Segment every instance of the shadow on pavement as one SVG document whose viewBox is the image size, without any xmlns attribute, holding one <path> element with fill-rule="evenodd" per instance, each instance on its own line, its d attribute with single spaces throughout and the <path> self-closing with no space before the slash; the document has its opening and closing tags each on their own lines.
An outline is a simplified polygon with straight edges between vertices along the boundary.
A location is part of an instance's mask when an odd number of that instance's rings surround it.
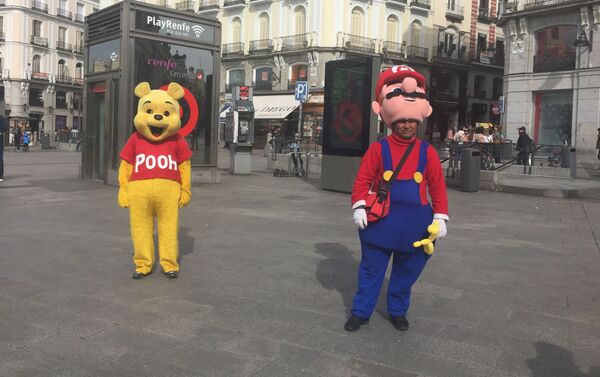
<svg viewBox="0 0 600 377">
<path fill-rule="evenodd" d="M 535 358 L 527 359 L 526 364 L 532 373 L 532 377 L 596 377 L 600 376 L 600 367 L 596 366 L 591 367 L 588 373 L 583 373 L 574 362 L 572 352 L 568 350 L 553 344 L 545 342 L 535 342 L 534 347 L 536 348 L 537 354 Z"/>
<path fill-rule="evenodd" d="M 181 262 L 182 256 L 190 254 L 194 252 L 194 248 L 195 238 L 189 234 L 191 228 L 183 227 L 179 229 L 179 260 Z"/>
<path fill-rule="evenodd" d="M 356 267 L 359 263 L 353 257 L 351 251 L 345 246 L 338 243 L 318 243 L 314 245 L 317 253 L 327 258 L 319 261 L 316 271 L 316 277 L 322 286 L 330 290 L 334 289 L 339 292 L 343 301 L 344 305 L 349 313 L 352 306 L 352 302 L 356 287 Z"/>
</svg>

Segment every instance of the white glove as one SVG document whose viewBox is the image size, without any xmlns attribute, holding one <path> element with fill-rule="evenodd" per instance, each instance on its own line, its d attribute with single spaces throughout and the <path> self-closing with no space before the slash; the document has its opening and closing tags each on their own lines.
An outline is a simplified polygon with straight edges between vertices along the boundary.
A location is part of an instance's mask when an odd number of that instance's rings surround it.
<svg viewBox="0 0 600 377">
<path fill-rule="evenodd" d="M 354 208 L 353 218 L 355 225 L 361 230 L 367 229 L 366 228 L 368 224 L 367 216 L 366 212 L 364 208 L 356 208 L 355 210 Z"/>
<path fill-rule="evenodd" d="M 443 238 L 447 235 L 447 232 L 446 221 L 448 221 L 448 216 L 443 214 L 434 214 L 434 221 L 437 221 L 439 225 L 440 230 L 436 238 L 438 240 L 442 239 Z"/>
<path fill-rule="evenodd" d="M 353 220 L 358 229 L 363 230 L 367 227 L 368 223 L 367 216 L 365 208 L 366 203 L 365 200 L 360 200 L 356 202 L 352 205 L 353 211 Z"/>
</svg>

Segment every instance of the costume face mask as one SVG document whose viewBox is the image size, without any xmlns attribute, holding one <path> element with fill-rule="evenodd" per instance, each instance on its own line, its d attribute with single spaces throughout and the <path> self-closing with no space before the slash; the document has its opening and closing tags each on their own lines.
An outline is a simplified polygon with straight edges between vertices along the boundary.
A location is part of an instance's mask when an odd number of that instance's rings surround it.
<svg viewBox="0 0 600 377">
<path fill-rule="evenodd" d="M 154 142 L 158 142 L 164 140 L 178 132 L 181 126 L 180 117 L 180 107 L 177 100 L 183 97 L 184 91 L 182 87 L 176 83 L 170 83 L 167 90 L 151 90 L 150 86 L 147 82 L 143 82 L 137 85 L 134 92 L 140 98 L 138 104 L 137 113 L 134 119 L 134 124 L 137 131 L 147 139 Z"/>
</svg>

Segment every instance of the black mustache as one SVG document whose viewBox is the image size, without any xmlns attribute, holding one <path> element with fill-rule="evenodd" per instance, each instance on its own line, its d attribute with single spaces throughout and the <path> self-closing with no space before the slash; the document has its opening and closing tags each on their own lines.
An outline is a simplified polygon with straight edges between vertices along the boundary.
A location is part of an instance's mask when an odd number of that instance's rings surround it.
<svg viewBox="0 0 600 377">
<path fill-rule="evenodd" d="M 402 95 L 402 96 L 410 98 L 419 98 L 426 99 L 428 98 L 426 94 L 414 91 L 416 92 L 406 92 L 399 88 L 397 88 L 392 91 L 386 94 L 385 98 L 389 100 L 390 99 L 394 97 Z"/>
</svg>

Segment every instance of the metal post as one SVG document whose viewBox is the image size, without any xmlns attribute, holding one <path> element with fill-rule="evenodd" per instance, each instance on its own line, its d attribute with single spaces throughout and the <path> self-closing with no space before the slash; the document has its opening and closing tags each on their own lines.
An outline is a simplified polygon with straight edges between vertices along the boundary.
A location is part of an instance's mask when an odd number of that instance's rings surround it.
<svg viewBox="0 0 600 377">
<path fill-rule="evenodd" d="M 302 134 L 301 129 L 302 131 L 302 125 L 303 107 L 303 101 L 300 102 L 299 110 L 299 114 L 298 129 L 297 133 L 298 137 L 298 139 L 300 138 Z M 297 140 L 298 143 L 301 141 Z"/>
<path fill-rule="evenodd" d="M 569 150 L 568 163 L 569 161 L 570 174 L 571 178 L 576 178 L 576 148 L 571 147 Z"/>
</svg>

